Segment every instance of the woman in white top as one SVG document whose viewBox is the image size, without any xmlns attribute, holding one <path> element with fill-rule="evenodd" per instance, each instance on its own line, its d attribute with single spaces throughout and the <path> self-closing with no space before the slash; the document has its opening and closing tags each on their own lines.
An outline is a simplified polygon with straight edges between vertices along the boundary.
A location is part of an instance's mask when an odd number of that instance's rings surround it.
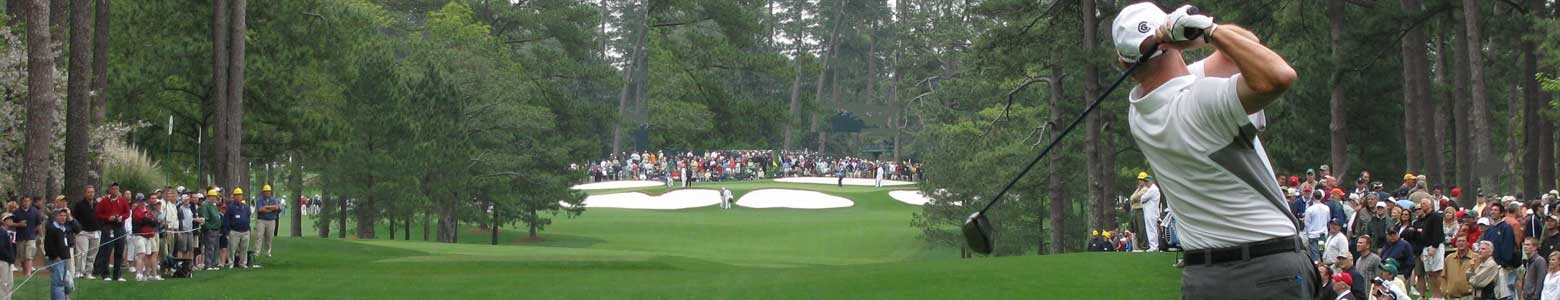
<svg viewBox="0 0 1560 300">
<path fill-rule="evenodd" d="M 1548 267 L 1549 271 L 1546 275 L 1543 282 L 1544 285 L 1541 294 L 1541 300 L 1560 300 L 1560 251 L 1554 251 L 1549 256 Z"/>
<path fill-rule="evenodd" d="M 1445 241 L 1453 241 L 1457 234 L 1457 233 L 1461 231 L 1461 224 L 1457 216 L 1457 211 L 1453 208 L 1449 206 L 1443 208 L 1444 213 L 1443 216 L 1443 229 L 1446 237 Z"/>
</svg>

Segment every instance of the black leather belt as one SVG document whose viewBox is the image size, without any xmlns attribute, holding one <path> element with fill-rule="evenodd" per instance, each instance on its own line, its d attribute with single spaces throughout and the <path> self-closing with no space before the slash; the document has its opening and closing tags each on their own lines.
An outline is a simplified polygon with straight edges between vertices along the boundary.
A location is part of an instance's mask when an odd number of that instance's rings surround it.
<svg viewBox="0 0 1560 300">
<path fill-rule="evenodd" d="M 1269 255 L 1296 251 L 1297 242 L 1293 236 L 1288 236 L 1223 248 L 1200 250 L 1188 250 L 1184 258 L 1185 264 L 1189 266 L 1207 264 L 1215 264 L 1245 260 Z"/>
</svg>

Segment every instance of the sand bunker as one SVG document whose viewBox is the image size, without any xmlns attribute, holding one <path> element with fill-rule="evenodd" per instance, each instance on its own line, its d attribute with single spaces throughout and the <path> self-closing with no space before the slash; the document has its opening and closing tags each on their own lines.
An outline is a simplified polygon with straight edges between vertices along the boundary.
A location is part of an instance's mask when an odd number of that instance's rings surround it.
<svg viewBox="0 0 1560 300">
<path fill-rule="evenodd" d="M 835 185 L 839 182 L 837 177 L 793 177 L 789 178 L 784 178 L 776 179 L 775 182 L 796 183 L 825 184 L 831 185 Z M 874 186 L 875 179 L 869 178 L 845 178 L 843 184 L 855 186 Z M 885 186 L 911 185 L 916 183 L 912 182 L 889 180 L 884 179 L 881 183 Z"/>
<path fill-rule="evenodd" d="M 818 192 L 810 191 L 779 189 L 764 189 L 747 193 L 736 201 L 736 205 L 752 208 L 783 208 L 806 209 L 820 209 L 849 207 L 855 205 L 851 200 Z"/>
<path fill-rule="evenodd" d="M 720 203 L 720 192 L 715 190 L 698 190 L 688 189 L 674 191 L 658 196 L 652 196 L 636 192 L 589 196 L 584 201 L 584 205 L 588 208 L 615 208 L 638 209 L 667 210 L 683 209 L 716 205 Z"/>
<path fill-rule="evenodd" d="M 646 187 L 665 186 L 665 182 L 651 181 L 610 181 L 606 182 L 600 182 L 576 185 L 570 188 L 576 190 L 593 190 L 608 189 L 629 188 Z"/>
<path fill-rule="evenodd" d="M 913 205 L 924 205 L 930 201 L 921 191 L 916 191 L 900 190 L 902 191 L 889 191 L 889 196 L 901 202 Z"/>
</svg>

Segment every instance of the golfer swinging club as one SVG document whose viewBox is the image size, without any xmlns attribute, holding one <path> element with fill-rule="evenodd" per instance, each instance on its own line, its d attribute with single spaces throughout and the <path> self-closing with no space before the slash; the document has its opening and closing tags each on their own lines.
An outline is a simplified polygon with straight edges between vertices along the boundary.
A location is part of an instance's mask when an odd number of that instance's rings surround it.
<svg viewBox="0 0 1560 300">
<path fill-rule="evenodd" d="M 1153 3 L 1144 2 L 1125 7 L 1113 22 L 1112 35 L 1119 59 L 1125 64 L 1136 61 L 1144 53 L 1155 53 L 1131 76 L 1138 85 L 1130 93 L 1129 121 L 1132 135 L 1156 174 L 1165 200 L 1179 221 L 1176 229 L 1186 250 L 1182 284 L 1182 299 L 1317 299 L 1322 281 L 1297 236 L 1297 226 L 1272 178 L 1273 172 L 1256 139 L 1257 129 L 1247 115 L 1259 112 L 1283 94 L 1296 78 L 1296 73 L 1282 57 L 1258 42 L 1251 32 L 1231 24 L 1221 25 L 1187 5 L 1168 14 Z M 1189 67 L 1183 59 L 1182 51 L 1211 45 L 1217 50 L 1210 57 Z"/>
</svg>

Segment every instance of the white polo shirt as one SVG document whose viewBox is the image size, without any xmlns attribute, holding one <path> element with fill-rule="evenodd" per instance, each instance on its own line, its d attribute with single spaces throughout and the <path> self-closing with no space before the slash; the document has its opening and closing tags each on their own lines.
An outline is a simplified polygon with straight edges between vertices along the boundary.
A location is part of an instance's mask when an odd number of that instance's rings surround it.
<svg viewBox="0 0 1560 300">
<path fill-rule="evenodd" d="M 1187 249 L 1205 249 L 1225 247 L 1297 234 L 1296 228 L 1277 184 L 1273 179 L 1273 172 L 1256 137 L 1258 130 L 1240 103 L 1236 89 L 1241 76 L 1237 74 L 1230 78 L 1213 78 L 1190 75 L 1174 78 L 1153 91 L 1145 93 L 1136 86 L 1132 91 L 1128 118 L 1132 134 L 1154 171 L 1164 200 L 1176 213 L 1178 235 Z"/>
</svg>

